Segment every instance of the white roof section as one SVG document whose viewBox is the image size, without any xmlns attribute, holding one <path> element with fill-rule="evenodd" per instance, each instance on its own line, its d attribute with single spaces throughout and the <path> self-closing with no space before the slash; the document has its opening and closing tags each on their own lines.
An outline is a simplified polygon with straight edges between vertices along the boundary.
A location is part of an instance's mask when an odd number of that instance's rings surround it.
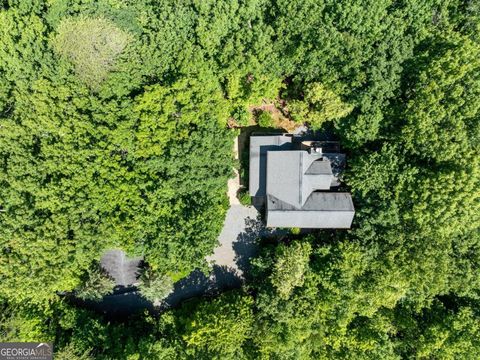
<svg viewBox="0 0 480 360">
<path fill-rule="evenodd" d="M 292 145 L 292 137 L 284 135 L 259 135 L 259 136 L 250 136 L 250 148 L 249 171 L 249 192 L 251 196 L 266 196 L 266 159 L 268 151 L 278 151 L 291 149 Z"/>
<path fill-rule="evenodd" d="M 266 190 L 267 194 L 271 195 L 296 207 L 300 208 L 303 203 L 301 187 L 302 185 L 302 171 L 303 169 L 302 164 L 303 152 L 299 151 L 284 151 L 280 152 L 267 152 L 267 179 Z"/>
<path fill-rule="evenodd" d="M 354 211 L 349 212 L 333 211 L 307 211 L 298 210 L 294 211 L 268 211 L 266 227 L 285 227 L 312 228 L 335 229 L 349 229 L 353 220 L 354 215 Z"/>
<path fill-rule="evenodd" d="M 292 150 L 294 151 L 267 152 L 267 176 L 266 193 L 298 208 L 303 206 L 312 192 L 318 190 L 329 190 L 333 179 L 332 169 L 328 160 L 323 160 L 321 154 L 311 154 L 306 151 Z"/>
<path fill-rule="evenodd" d="M 303 205 L 312 192 L 318 190 L 329 190 L 334 179 L 330 162 L 328 160 L 324 159 L 318 154 L 310 154 L 307 152 L 303 151 L 303 170 L 302 193 Z"/>
</svg>

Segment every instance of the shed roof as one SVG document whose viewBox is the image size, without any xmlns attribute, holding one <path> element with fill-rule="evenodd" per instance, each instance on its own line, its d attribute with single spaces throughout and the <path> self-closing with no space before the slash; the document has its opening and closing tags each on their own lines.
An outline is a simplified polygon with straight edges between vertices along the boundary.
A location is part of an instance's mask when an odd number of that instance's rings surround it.
<svg viewBox="0 0 480 360">
<path fill-rule="evenodd" d="M 115 249 L 110 249 L 103 254 L 100 261 L 102 268 L 107 271 L 110 276 L 115 280 L 116 285 L 127 286 L 136 283 L 140 265 L 143 259 L 142 257 L 128 258 L 123 250 Z"/>
</svg>

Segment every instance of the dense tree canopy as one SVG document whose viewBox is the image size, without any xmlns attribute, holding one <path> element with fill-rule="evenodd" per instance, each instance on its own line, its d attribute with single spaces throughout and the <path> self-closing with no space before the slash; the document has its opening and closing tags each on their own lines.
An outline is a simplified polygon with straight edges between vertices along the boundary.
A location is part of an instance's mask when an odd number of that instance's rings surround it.
<svg viewBox="0 0 480 360">
<path fill-rule="evenodd" d="M 9 0 L 0 2 L 0 340 L 54 341 L 60 359 L 475 359 L 480 352 L 480 13 L 478 2 L 455 0 L 377 0 L 373 1 L 295 0 L 127 1 L 115 0 Z M 177 280 L 196 268 L 206 268 L 205 256 L 213 253 L 228 204 L 225 186 L 234 166 L 231 141 L 238 132 L 226 124 L 247 125 L 252 108 L 266 102 L 281 104 L 279 111 L 293 120 L 323 130 L 340 139 L 348 157 L 345 185 L 352 193 L 356 210 L 353 228 L 347 231 L 316 231 L 304 236 L 297 231 L 264 244 L 254 262 L 250 281 L 241 288 L 218 296 L 195 299 L 155 316 L 143 314 L 114 323 L 73 303 L 64 295 L 77 293 L 98 298 L 114 285 L 93 271 L 104 249 L 115 247 L 145 258 L 151 273 L 164 280 L 146 297 L 171 290 L 170 278 Z M 268 112 L 261 112 L 263 126 L 272 125 Z"/>
</svg>

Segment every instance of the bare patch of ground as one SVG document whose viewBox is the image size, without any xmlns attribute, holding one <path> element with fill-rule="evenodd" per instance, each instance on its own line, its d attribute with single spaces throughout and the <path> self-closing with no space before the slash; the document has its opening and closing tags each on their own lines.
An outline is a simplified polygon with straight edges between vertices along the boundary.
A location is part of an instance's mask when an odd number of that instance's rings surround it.
<svg viewBox="0 0 480 360">
<path fill-rule="evenodd" d="M 237 169 L 234 169 L 234 177 L 228 180 L 227 184 L 229 201 L 230 205 L 240 205 L 239 199 L 238 199 L 237 195 L 241 187 L 240 182 L 240 177 L 239 173 Z M 238 138 L 237 136 L 234 140 L 233 148 L 234 156 L 234 157 L 237 161 L 239 157 L 238 152 Z"/>
<path fill-rule="evenodd" d="M 256 106 L 250 106 L 249 110 L 252 115 L 250 118 L 250 125 L 256 125 L 255 118 L 254 114 L 260 111 L 269 112 L 271 115 L 273 123 L 275 128 L 282 129 L 288 132 L 294 132 L 300 126 L 302 126 L 302 124 L 297 123 L 292 120 L 282 111 L 278 108 L 274 102 L 264 102 L 263 104 Z"/>
</svg>

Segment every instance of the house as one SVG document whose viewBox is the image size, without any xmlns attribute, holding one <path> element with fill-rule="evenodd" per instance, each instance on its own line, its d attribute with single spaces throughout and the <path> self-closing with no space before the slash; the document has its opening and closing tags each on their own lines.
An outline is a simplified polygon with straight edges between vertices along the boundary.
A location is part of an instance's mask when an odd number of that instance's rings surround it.
<svg viewBox="0 0 480 360">
<path fill-rule="evenodd" d="M 337 190 L 340 185 L 339 176 L 341 170 L 345 164 L 345 155 L 340 153 L 336 149 L 332 152 L 319 147 L 319 142 L 305 141 L 288 134 L 274 135 L 250 136 L 250 156 L 249 189 L 255 206 L 265 206 L 267 227 L 331 228 L 350 228 L 355 212 L 351 194 Z"/>
</svg>

